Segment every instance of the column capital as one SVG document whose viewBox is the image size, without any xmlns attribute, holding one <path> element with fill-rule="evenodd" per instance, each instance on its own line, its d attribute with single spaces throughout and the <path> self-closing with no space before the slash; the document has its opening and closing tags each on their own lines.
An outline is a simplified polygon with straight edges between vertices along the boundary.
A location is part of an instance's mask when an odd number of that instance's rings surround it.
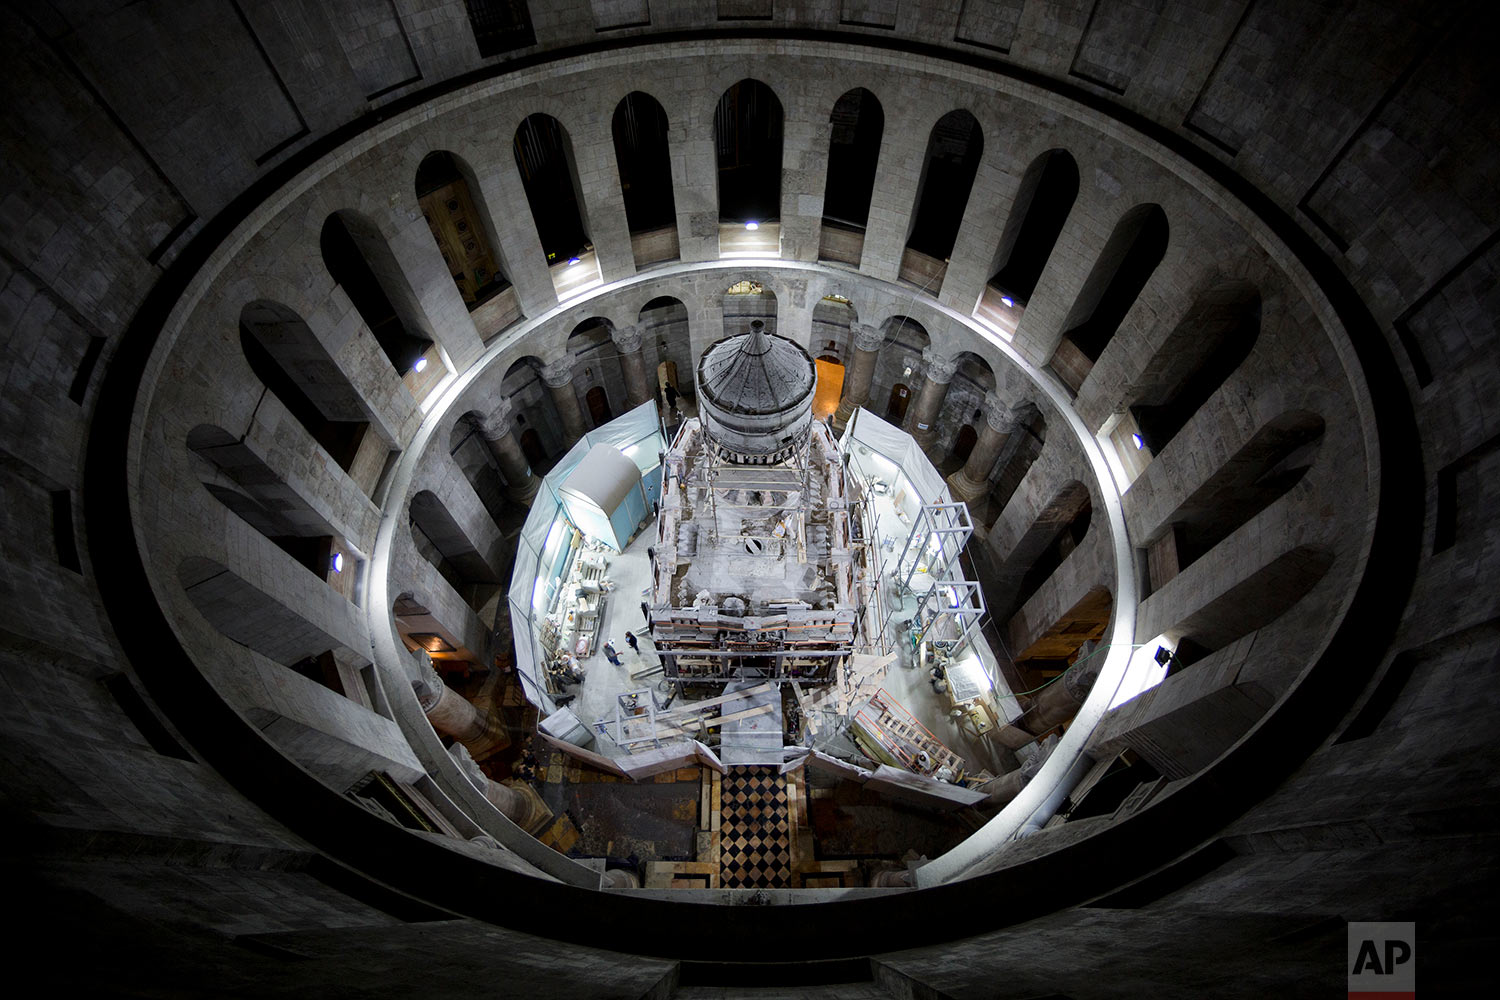
<svg viewBox="0 0 1500 1000">
<path fill-rule="evenodd" d="M 551 388 L 559 388 L 570 384 L 573 378 L 575 364 L 575 360 L 570 354 L 565 356 L 545 363 L 539 371 L 540 376 L 546 385 Z"/>
<path fill-rule="evenodd" d="M 855 322 L 851 327 L 854 337 L 854 345 L 858 350 L 871 351 L 876 351 L 883 345 L 885 338 L 883 332 L 878 328 L 869 324 Z"/>
<path fill-rule="evenodd" d="M 986 422 L 993 431 L 1002 434 L 1013 433 L 1020 422 L 1023 409 L 1020 405 L 1014 406 L 1008 403 L 994 391 L 992 390 L 985 394 L 982 404 L 982 408 Z"/>
<path fill-rule="evenodd" d="M 611 330 L 611 337 L 617 349 L 623 354 L 633 354 L 640 350 L 643 344 L 644 336 L 637 326 L 623 326 Z"/>
<path fill-rule="evenodd" d="M 492 440 L 500 438 L 512 430 L 515 407 L 511 399 L 507 398 L 501 398 L 488 413 L 483 415 L 478 422 L 481 433 L 486 439 Z"/>
<path fill-rule="evenodd" d="M 957 359 L 943 356 L 937 353 L 933 347 L 923 349 L 922 359 L 925 378 L 936 384 L 946 384 L 950 383 L 956 372 L 958 365 Z"/>
</svg>

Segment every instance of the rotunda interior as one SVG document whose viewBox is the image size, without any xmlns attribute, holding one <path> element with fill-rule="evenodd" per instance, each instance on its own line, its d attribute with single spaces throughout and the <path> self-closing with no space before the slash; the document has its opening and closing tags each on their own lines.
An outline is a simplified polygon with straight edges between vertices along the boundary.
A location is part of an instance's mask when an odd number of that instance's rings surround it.
<svg viewBox="0 0 1500 1000">
<path fill-rule="evenodd" d="M 301 994 L 586 997 L 1048 997 L 1321 995 L 1352 974 L 1357 925 L 1416 925 L 1424 986 L 1470 991 L 1485 981 L 1499 771 L 1489 716 L 1500 658 L 1500 411 L 1495 410 L 1500 140 L 1491 5 L 1223 2 L 625 0 L 210 0 L 92 4 L 5 6 L 4 395 L 4 786 L 22 946 L 58 987 L 132 996 Z"/>
</svg>

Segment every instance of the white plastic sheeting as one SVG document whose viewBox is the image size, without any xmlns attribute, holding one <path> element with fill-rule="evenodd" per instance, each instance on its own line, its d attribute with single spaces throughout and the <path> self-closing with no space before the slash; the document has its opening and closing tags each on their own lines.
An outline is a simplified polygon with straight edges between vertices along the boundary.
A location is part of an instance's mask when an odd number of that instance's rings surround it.
<svg viewBox="0 0 1500 1000">
<path fill-rule="evenodd" d="M 571 525 L 562 501 L 562 485 L 597 444 L 611 445 L 633 461 L 641 473 L 647 497 L 655 498 L 660 488 L 660 455 L 666 446 L 653 402 L 648 402 L 585 434 L 543 479 L 520 534 L 508 594 L 518 673 L 527 699 L 547 714 L 557 707 L 547 694 L 543 674 L 547 653 L 540 648 L 537 635 L 567 549 L 566 538 Z"/>
<path fill-rule="evenodd" d="M 852 416 L 841 441 L 841 447 L 864 472 L 874 474 L 891 483 L 894 491 L 900 491 L 894 475 L 887 475 L 879 462 L 870 462 L 870 453 L 880 456 L 893 465 L 905 478 L 921 503 L 926 504 L 952 502 L 945 479 L 926 457 L 910 435 L 861 407 Z"/>
</svg>

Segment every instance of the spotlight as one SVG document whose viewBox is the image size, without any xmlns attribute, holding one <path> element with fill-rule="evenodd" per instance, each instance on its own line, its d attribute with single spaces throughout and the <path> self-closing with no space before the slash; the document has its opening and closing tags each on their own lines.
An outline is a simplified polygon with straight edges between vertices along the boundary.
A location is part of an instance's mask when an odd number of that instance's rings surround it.
<svg viewBox="0 0 1500 1000">
<path fill-rule="evenodd" d="M 575 256 L 569 259 L 568 264 L 570 267 L 579 263 L 582 258 Z"/>
<path fill-rule="evenodd" d="M 1008 295 L 1002 295 L 1001 298 L 1002 303 L 1007 307 L 1013 307 L 1015 303 L 1013 298 Z"/>
<path fill-rule="evenodd" d="M 335 553 L 332 558 L 331 563 L 331 568 L 333 572 L 337 573 L 342 571 L 343 563 L 343 557 L 342 553 Z"/>
<path fill-rule="evenodd" d="M 1139 450 L 1144 448 L 1144 441 L 1142 437 L 1138 432 L 1131 435 L 1135 447 Z"/>
<path fill-rule="evenodd" d="M 1173 651 L 1164 646 L 1158 646 L 1154 656 L 1155 662 L 1159 665 L 1165 666 L 1171 661 L 1174 655 Z"/>
<path fill-rule="evenodd" d="M 413 372 L 420 373 L 425 370 L 428 362 L 427 358 L 423 357 L 419 357 L 415 362 L 413 366 Z"/>
<path fill-rule="evenodd" d="M 759 226 L 758 222 L 750 221 L 745 224 L 745 229 L 749 231 L 754 231 L 758 230 Z"/>
</svg>

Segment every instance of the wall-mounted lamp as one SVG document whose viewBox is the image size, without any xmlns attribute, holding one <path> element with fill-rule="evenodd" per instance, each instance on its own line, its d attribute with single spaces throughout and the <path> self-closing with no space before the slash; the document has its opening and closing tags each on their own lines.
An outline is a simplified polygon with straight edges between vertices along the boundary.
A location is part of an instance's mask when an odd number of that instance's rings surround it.
<svg viewBox="0 0 1500 1000">
<path fill-rule="evenodd" d="M 1133 433 L 1131 436 L 1135 447 L 1139 450 L 1144 448 L 1144 440 L 1139 433 Z"/>
<path fill-rule="evenodd" d="M 1008 295 L 1001 295 L 1001 302 L 1007 307 L 1013 307 L 1015 303 L 1013 298 Z"/>
<path fill-rule="evenodd" d="M 338 573 L 342 571 L 343 565 L 343 557 L 342 553 L 335 553 L 331 560 L 331 568 L 333 572 Z"/>
<path fill-rule="evenodd" d="M 750 221 L 745 224 L 745 229 L 748 231 L 754 231 L 758 230 L 759 226 L 758 222 Z"/>
<path fill-rule="evenodd" d="M 413 371 L 417 373 L 423 372 L 427 366 L 428 362 L 428 359 L 424 357 L 419 357 L 415 362 L 413 366 Z"/>
</svg>

